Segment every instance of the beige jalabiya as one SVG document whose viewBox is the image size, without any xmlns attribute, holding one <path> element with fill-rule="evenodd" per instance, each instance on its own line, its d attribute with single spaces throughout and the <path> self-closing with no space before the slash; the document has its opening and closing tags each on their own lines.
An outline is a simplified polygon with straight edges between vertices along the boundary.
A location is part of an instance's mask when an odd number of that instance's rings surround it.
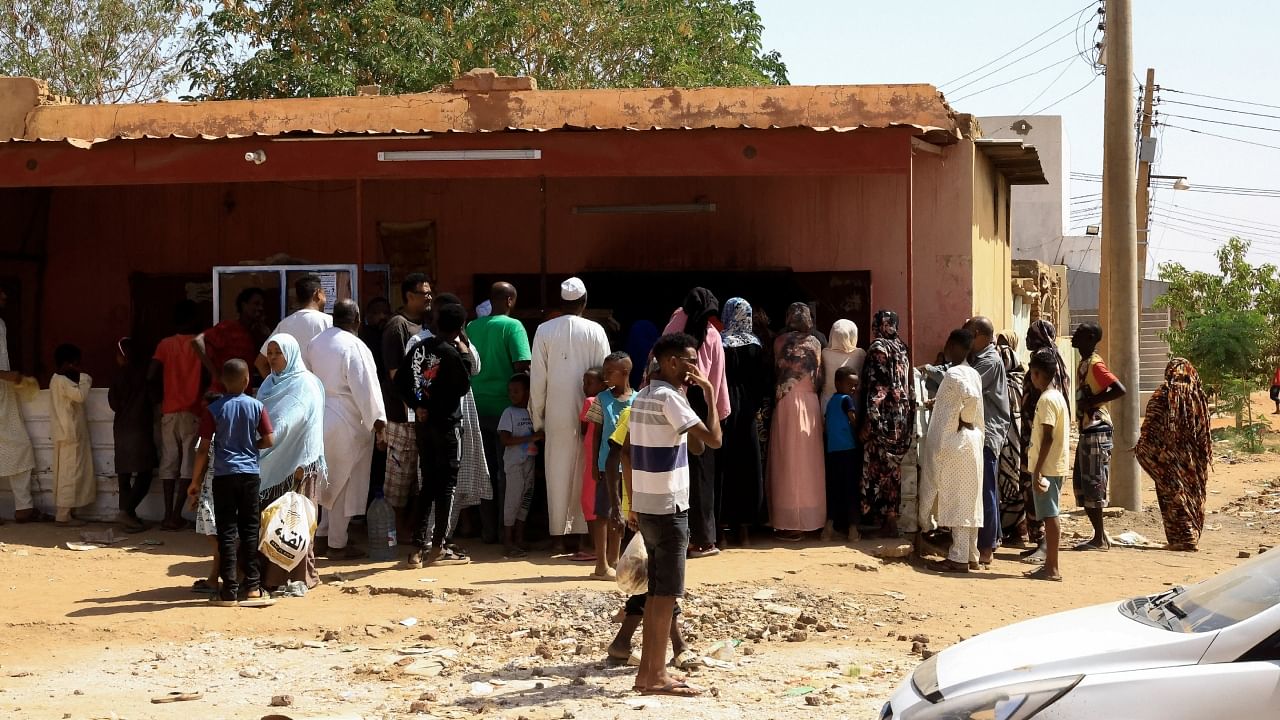
<svg viewBox="0 0 1280 720">
<path fill-rule="evenodd" d="M 96 485 L 91 448 L 91 442 L 85 406 L 93 382 L 88 374 L 81 373 L 77 384 L 61 374 L 55 374 L 50 383 L 51 404 L 53 413 L 52 434 L 54 445 L 53 468 L 55 506 L 61 510 L 82 507 L 95 501 Z"/>
</svg>

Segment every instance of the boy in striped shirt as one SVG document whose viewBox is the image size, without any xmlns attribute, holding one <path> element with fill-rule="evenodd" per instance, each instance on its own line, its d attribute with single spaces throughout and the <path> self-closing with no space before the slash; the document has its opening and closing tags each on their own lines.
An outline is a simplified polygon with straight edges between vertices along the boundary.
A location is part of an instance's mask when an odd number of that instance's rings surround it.
<svg viewBox="0 0 1280 720">
<path fill-rule="evenodd" d="M 642 534 L 649 556 L 649 590 L 643 623 L 644 641 L 635 689 L 645 695 L 698 696 L 702 691 L 670 676 L 666 670 L 666 648 L 675 604 L 684 592 L 685 563 L 689 540 L 689 485 L 688 448 L 689 438 L 712 449 L 720 447 L 722 439 L 720 423 L 715 407 L 715 389 L 697 367 L 697 341 L 684 333 L 662 336 L 652 351 L 657 367 L 648 386 L 636 396 L 630 415 L 628 444 L 631 472 L 623 476 L 630 503 L 627 523 Z M 691 383 L 701 387 L 709 408 L 705 424 L 692 409 L 682 389 Z"/>
</svg>

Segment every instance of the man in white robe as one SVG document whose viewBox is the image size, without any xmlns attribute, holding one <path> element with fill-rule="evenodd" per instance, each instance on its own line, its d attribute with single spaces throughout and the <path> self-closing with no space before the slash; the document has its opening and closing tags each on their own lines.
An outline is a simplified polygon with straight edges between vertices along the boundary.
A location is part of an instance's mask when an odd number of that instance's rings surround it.
<svg viewBox="0 0 1280 720">
<path fill-rule="evenodd" d="M 557 537 L 586 533 L 587 527 L 581 504 L 583 465 L 580 414 L 585 398 L 582 387 L 584 372 L 601 364 L 611 351 L 604 329 L 598 323 L 582 318 L 588 294 L 583 282 L 575 276 L 561 284 L 562 315 L 537 327 L 532 347 L 530 412 L 535 431 L 546 431 L 546 454 L 545 461 L 550 535 Z"/>
<path fill-rule="evenodd" d="M 331 317 L 324 311 L 327 299 L 320 277 L 310 273 L 298 278 L 294 285 L 295 300 L 301 305 L 300 309 L 281 320 L 267 338 L 280 334 L 288 334 L 297 340 L 305 363 L 305 355 L 312 340 L 333 325 Z M 254 365 L 262 378 L 266 378 L 271 371 L 266 356 L 268 341 L 263 343 Z"/>
<path fill-rule="evenodd" d="M 19 523 L 49 519 L 34 508 L 32 493 L 32 473 L 34 466 L 34 452 L 20 407 L 20 387 L 30 388 L 35 380 L 12 370 L 9 357 L 6 323 L 0 318 L 0 487 L 11 487 L 15 509 L 15 518 Z M 7 304 L 7 294 L 0 288 L 0 310 Z"/>
<path fill-rule="evenodd" d="M 952 366 L 945 373 L 935 399 L 922 454 L 925 461 L 919 489 L 919 516 L 922 529 L 932 526 L 931 515 L 940 527 L 951 528 L 952 544 L 946 559 L 929 564 L 931 570 L 950 573 L 966 573 L 979 567 L 978 533 L 983 523 L 982 501 L 984 425 L 981 377 L 966 361 L 974 337 L 968 330 L 955 330 L 949 338 L 944 352 Z"/>
<path fill-rule="evenodd" d="M 329 476 L 321 489 L 319 503 L 324 511 L 316 536 L 327 538 L 327 558 L 332 559 L 351 559 L 363 556 L 363 552 L 348 545 L 348 525 L 351 518 L 366 511 L 371 467 L 375 444 L 385 447 L 386 412 L 372 353 L 359 338 L 360 318 L 358 305 L 353 300 L 340 300 L 334 307 L 334 327 L 314 338 L 304 356 L 305 364 L 321 381 L 325 388 L 324 444 Z"/>
</svg>

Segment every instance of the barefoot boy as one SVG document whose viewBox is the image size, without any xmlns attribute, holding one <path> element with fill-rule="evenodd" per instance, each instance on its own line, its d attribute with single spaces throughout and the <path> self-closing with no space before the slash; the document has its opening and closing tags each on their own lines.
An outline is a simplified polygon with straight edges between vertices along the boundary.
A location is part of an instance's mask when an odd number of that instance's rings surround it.
<svg viewBox="0 0 1280 720">
<path fill-rule="evenodd" d="M 1060 581 L 1059 560 L 1060 535 L 1059 504 L 1063 479 L 1069 469 L 1068 438 L 1069 411 L 1065 398 L 1055 385 L 1057 366 L 1056 353 L 1042 349 L 1034 354 L 1030 362 L 1031 383 L 1042 393 L 1037 403 L 1031 434 L 1031 443 L 1027 456 L 1032 476 L 1036 516 L 1045 522 L 1046 552 L 1044 566 L 1026 576 L 1033 579 Z"/>
</svg>

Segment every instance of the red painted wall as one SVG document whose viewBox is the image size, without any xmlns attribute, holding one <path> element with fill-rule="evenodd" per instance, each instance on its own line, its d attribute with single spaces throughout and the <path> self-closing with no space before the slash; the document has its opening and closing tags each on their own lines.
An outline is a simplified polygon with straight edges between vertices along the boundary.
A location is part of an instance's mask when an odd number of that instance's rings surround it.
<svg viewBox="0 0 1280 720">
<path fill-rule="evenodd" d="M 724 178 L 547 179 L 548 272 L 573 272 L 586 269 L 720 269 L 871 270 L 875 305 L 906 311 L 906 177 L 894 175 Z M 129 273 L 207 272 L 213 265 L 230 265 L 283 252 L 320 263 L 351 263 L 356 261 L 354 182 L 194 185 L 55 189 L 50 213 L 48 271 L 50 290 L 44 298 L 45 355 L 59 342 L 75 341 L 87 350 L 89 371 L 104 379 L 109 375 L 113 341 L 128 331 L 130 318 L 128 279 Z M 492 180 L 369 181 L 363 184 L 364 262 L 382 262 L 376 238 L 376 222 L 436 221 L 441 288 L 469 298 L 474 272 L 538 272 L 543 202 L 538 179 Z M 685 202 L 715 202 L 715 213 L 668 215 L 574 215 L 573 206 Z M 928 196 L 917 189 L 917 218 L 936 213 Z M 955 220 L 940 216 L 934 221 L 944 227 Z"/>
</svg>

